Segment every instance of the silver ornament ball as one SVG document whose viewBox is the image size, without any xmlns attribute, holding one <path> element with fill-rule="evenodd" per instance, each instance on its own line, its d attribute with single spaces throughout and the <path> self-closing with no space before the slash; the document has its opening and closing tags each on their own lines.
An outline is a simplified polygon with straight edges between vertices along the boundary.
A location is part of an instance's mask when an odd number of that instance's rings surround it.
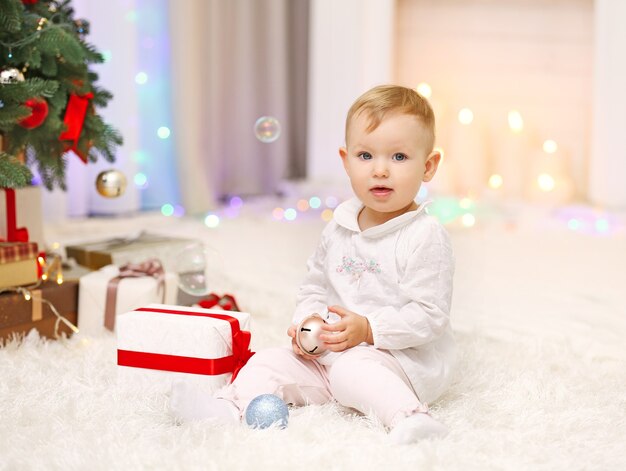
<svg viewBox="0 0 626 471">
<path fill-rule="evenodd" d="M 323 333 L 322 327 L 326 322 L 317 314 L 312 314 L 301 321 L 296 330 L 296 343 L 301 350 L 306 353 L 313 356 L 319 356 L 327 350 L 323 347 L 323 342 L 319 339 L 319 335 Z"/>
<path fill-rule="evenodd" d="M 126 176 L 121 172 L 117 170 L 108 170 L 99 173 L 96 179 L 96 188 L 98 193 L 102 196 L 109 198 L 115 198 L 121 196 L 125 191 L 127 184 Z"/>
<path fill-rule="evenodd" d="M 246 423 L 253 428 L 264 429 L 276 424 L 277 428 L 286 428 L 288 423 L 289 411 L 285 402 L 277 396 L 272 394 L 264 394 L 254 398 L 249 404 L 246 409 L 245 415 Z"/>
<path fill-rule="evenodd" d="M 8 68 L 0 71 L 0 84 L 4 85 L 6 84 L 10 84 L 22 82 L 26 79 L 20 70 L 16 68 Z"/>
</svg>

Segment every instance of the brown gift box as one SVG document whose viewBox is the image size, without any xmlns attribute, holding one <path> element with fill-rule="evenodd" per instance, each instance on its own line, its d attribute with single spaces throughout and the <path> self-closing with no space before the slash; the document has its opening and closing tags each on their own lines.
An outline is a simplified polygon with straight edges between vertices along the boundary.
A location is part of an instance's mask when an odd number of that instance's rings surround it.
<svg viewBox="0 0 626 471">
<path fill-rule="evenodd" d="M 0 339 L 8 339 L 14 334 L 27 334 L 32 328 L 36 328 L 41 336 L 51 339 L 55 339 L 55 325 L 57 318 L 48 305 L 41 302 L 42 298 L 52 303 L 60 314 L 73 324 L 77 325 L 78 299 L 78 280 L 68 280 L 60 285 L 52 281 L 42 283 L 38 288 L 30 290 L 33 299 L 27 301 L 22 293 L 12 292 L 5 292 L 0 295 Z M 66 333 L 69 337 L 73 331 L 63 322 L 59 322 L 58 334 Z"/>
<path fill-rule="evenodd" d="M 166 271 L 176 272 L 175 265 L 181 253 L 187 246 L 200 244 L 197 240 L 172 237 L 141 232 L 137 237 L 120 238 L 65 247 L 67 258 L 74 258 L 78 264 L 93 270 L 97 270 L 107 265 L 113 264 L 119 266 L 129 263 L 141 263 L 148 259 L 155 258 L 159 259 Z"/>
</svg>

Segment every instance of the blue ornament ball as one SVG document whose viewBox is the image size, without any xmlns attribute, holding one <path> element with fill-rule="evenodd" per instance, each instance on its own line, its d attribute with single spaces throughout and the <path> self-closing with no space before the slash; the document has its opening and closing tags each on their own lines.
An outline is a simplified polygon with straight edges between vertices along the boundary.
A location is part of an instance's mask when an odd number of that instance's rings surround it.
<svg viewBox="0 0 626 471">
<path fill-rule="evenodd" d="M 264 429 L 276 424 L 281 429 L 286 427 L 288 423 L 289 412 L 286 403 L 276 395 L 270 394 L 264 394 L 254 398 L 249 404 L 246 410 L 245 415 L 246 421 L 249 426 L 253 428 Z"/>
</svg>

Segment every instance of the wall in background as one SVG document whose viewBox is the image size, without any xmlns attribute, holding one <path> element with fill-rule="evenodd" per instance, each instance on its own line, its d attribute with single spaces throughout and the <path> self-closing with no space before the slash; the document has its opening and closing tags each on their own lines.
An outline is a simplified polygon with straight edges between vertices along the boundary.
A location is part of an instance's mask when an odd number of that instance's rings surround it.
<svg viewBox="0 0 626 471">
<path fill-rule="evenodd" d="M 442 190 L 476 195 L 486 188 L 490 175 L 503 172 L 502 192 L 513 197 L 537 197 L 537 177 L 543 173 L 553 176 L 556 184 L 554 191 L 564 198 L 571 194 L 586 198 L 591 132 L 593 53 L 593 0 L 397 0 L 394 77 L 398 83 L 413 87 L 426 81 L 432 88 L 431 100 L 439 120 L 439 144 L 447 154 L 437 180 Z M 508 112 L 517 109 L 525 124 L 521 133 L 511 133 L 508 123 Z M 469 128 L 458 124 L 458 112 L 465 107 L 473 112 L 473 120 Z M 554 154 L 547 156 L 541 147 L 546 140 L 553 140 L 559 148 Z"/>
</svg>

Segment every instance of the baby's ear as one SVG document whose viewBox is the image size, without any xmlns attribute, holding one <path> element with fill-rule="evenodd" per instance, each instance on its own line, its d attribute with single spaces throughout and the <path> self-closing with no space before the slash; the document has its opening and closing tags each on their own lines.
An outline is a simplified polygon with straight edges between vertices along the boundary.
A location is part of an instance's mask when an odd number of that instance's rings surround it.
<svg viewBox="0 0 626 471">
<path fill-rule="evenodd" d="M 345 167 L 347 155 L 348 155 L 347 148 L 345 147 L 340 147 L 339 150 L 339 154 Z"/>
<path fill-rule="evenodd" d="M 442 157 L 440 150 L 435 149 L 430 153 L 426 159 L 425 165 L 425 169 L 424 174 L 422 180 L 426 182 L 430 181 L 434 176 L 437 170 Z"/>
</svg>

